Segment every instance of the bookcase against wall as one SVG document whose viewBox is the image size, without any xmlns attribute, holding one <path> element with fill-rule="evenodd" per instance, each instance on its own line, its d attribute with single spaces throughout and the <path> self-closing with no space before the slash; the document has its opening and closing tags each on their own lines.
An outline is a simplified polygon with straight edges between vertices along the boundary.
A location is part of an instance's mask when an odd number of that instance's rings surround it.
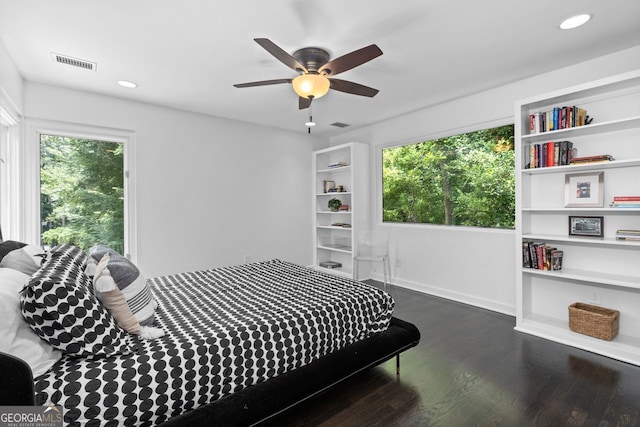
<svg viewBox="0 0 640 427">
<path fill-rule="evenodd" d="M 347 277 L 353 277 L 353 253 L 357 232 L 368 229 L 369 171 L 369 146 L 361 143 L 352 142 L 316 151 L 313 154 L 313 210 L 314 214 L 313 229 L 313 266 L 318 269 Z M 342 205 L 340 211 L 332 212 L 328 206 L 328 201 L 334 198 L 340 199 Z M 326 192 L 326 183 L 333 183 L 334 187 L 343 191 Z M 320 265 L 327 262 L 339 263 L 341 267 L 325 268 Z"/>
<path fill-rule="evenodd" d="M 617 229 L 640 230 L 640 209 L 636 207 L 618 208 L 610 206 L 614 196 L 640 195 L 640 70 L 627 73 L 530 98 L 516 103 L 515 119 L 516 161 L 516 309 L 516 330 L 559 342 L 640 366 L 640 241 L 615 239 Z M 610 342 L 573 332 L 568 327 L 568 306 L 577 301 L 620 311 L 618 335 Z M 554 141 L 571 141 L 577 150 L 573 157 L 584 157 L 610 154 L 615 160 L 604 162 L 530 168 L 532 147 Z M 567 174 L 603 172 L 603 207 L 565 207 L 565 179 Z M 530 117 L 563 106 L 578 106 L 594 119 L 590 124 L 542 132 L 530 131 Z M 523 241 L 544 243 L 563 251 L 562 269 L 558 271 L 527 268 L 520 261 L 523 257 Z M 590 216 L 603 217 L 603 237 L 569 236 L 569 216 Z"/>
</svg>

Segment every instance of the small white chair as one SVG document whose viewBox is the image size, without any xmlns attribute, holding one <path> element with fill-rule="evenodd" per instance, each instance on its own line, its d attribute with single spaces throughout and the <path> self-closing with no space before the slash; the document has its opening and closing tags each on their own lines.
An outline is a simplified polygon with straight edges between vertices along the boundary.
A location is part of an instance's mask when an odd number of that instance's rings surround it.
<svg viewBox="0 0 640 427">
<path fill-rule="evenodd" d="M 388 251 L 388 237 L 387 233 L 370 231 L 358 232 L 353 259 L 354 279 L 358 281 L 358 265 L 359 261 L 382 262 L 384 275 L 384 289 L 389 282 L 390 266 Z"/>
</svg>

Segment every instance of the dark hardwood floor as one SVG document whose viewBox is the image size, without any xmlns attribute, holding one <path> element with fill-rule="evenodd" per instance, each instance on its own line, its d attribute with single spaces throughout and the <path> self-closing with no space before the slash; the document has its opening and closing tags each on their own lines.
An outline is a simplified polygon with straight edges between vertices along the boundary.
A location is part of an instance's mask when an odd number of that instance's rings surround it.
<svg viewBox="0 0 640 427">
<path fill-rule="evenodd" d="M 395 359 L 345 382 L 273 421 L 272 426 L 534 426 L 640 426 L 640 367 L 632 365 L 514 331 L 515 321 L 513 317 L 400 288 L 390 287 L 390 292 L 396 299 L 395 316 L 413 323 L 420 329 L 422 336 L 420 344 L 401 355 L 401 372 L 398 378 L 395 373 Z"/>
</svg>

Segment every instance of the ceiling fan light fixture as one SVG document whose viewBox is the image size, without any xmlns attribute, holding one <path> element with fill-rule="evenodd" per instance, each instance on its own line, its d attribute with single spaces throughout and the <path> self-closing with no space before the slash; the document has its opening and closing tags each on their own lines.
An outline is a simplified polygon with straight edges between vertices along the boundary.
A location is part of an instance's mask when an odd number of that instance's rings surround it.
<svg viewBox="0 0 640 427">
<path fill-rule="evenodd" d="M 310 99 L 316 99 L 325 95 L 330 90 L 330 82 L 328 78 L 318 74 L 303 74 L 293 79 L 292 84 L 294 90 L 300 97 Z"/>
</svg>

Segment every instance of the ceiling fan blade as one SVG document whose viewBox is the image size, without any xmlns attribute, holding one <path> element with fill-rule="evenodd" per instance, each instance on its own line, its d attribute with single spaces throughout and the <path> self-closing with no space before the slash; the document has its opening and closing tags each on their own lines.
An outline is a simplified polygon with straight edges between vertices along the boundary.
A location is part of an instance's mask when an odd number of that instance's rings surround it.
<svg viewBox="0 0 640 427">
<path fill-rule="evenodd" d="M 291 55 L 282 49 L 274 43 L 268 39 L 264 38 L 255 38 L 254 40 L 277 59 L 290 68 L 296 71 L 302 71 L 307 72 L 307 68 Z"/>
<path fill-rule="evenodd" d="M 344 80 L 336 79 L 329 79 L 331 84 L 331 89 L 346 93 L 357 95 L 370 97 L 374 97 L 379 91 L 379 90 L 356 83 Z"/>
<path fill-rule="evenodd" d="M 309 108 L 312 102 L 312 99 L 303 97 L 299 97 L 299 108 L 300 110 L 304 109 Z"/>
<path fill-rule="evenodd" d="M 270 80 L 251 82 L 238 84 L 234 84 L 235 87 L 238 88 L 253 87 L 258 86 L 273 85 L 278 84 L 291 83 L 293 79 L 276 79 L 274 80 Z"/>
<path fill-rule="evenodd" d="M 334 59 L 324 65 L 319 69 L 319 73 L 326 72 L 331 76 L 347 71 L 371 60 L 383 54 L 380 48 L 374 44 L 373 44 Z"/>
</svg>

